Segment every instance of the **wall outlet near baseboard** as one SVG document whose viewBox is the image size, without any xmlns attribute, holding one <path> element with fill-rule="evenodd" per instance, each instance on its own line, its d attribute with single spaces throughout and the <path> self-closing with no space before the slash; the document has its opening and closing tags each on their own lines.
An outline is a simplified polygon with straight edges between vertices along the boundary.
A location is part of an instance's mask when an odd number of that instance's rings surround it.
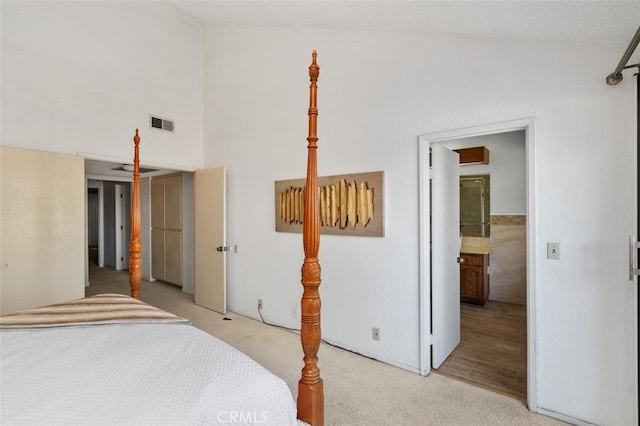
<svg viewBox="0 0 640 426">
<path fill-rule="evenodd" d="M 380 332 L 379 328 L 373 327 L 372 330 L 372 338 L 375 340 L 379 341 L 380 339 Z"/>
</svg>

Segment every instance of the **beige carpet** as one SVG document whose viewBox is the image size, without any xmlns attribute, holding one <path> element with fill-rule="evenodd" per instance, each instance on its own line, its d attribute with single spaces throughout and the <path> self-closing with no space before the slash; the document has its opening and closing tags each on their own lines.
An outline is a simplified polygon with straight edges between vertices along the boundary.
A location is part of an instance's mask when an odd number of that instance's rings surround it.
<svg viewBox="0 0 640 426">
<path fill-rule="evenodd" d="M 436 374 L 425 377 L 327 345 L 323 343 L 319 352 L 319 366 L 324 383 L 325 403 L 325 424 L 331 425 L 554 425 L 563 423 L 550 418 L 530 412 L 522 401 Z M 193 304 L 193 296 L 182 293 L 178 287 L 157 282 L 142 282 L 141 293 L 143 301 L 180 316 L 191 319 L 195 326 L 227 342 L 248 355 L 287 382 L 295 398 L 302 362 L 302 352 L 298 335 L 233 313 L 224 316 Z M 128 274 L 95 267 L 91 268 L 90 280 L 92 284 L 86 291 L 87 296 L 107 292 L 128 294 Z"/>
</svg>

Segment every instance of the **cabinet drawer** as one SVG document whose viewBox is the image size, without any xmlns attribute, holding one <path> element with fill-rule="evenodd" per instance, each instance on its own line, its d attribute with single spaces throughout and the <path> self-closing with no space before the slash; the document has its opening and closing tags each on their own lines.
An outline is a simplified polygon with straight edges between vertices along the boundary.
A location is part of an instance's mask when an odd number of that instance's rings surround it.
<svg viewBox="0 0 640 426">
<path fill-rule="evenodd" d="M 461 254 L 461 259 L 463 259 L 463 263 L 468 265 L 481 266 L 483 265 L 483 259 L 484 255 L 482 254 L 468 254 L 464 253 L 466 254 Z"/>
</svg>

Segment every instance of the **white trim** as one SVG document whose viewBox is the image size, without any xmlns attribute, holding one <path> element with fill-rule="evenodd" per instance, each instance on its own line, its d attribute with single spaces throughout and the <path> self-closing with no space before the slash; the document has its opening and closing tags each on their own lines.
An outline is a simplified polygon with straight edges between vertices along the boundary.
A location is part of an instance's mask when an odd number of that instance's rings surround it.
<svg viewBox="0 0 640 426">
<path fill-rule="evenodd" d="M 120 271 L 125 269 L 124 260 L 124 242 L 125 238 L 124 233 L 124 220 L 123 207 L 124 203 L 123 196 L 123 185 L 117 184 L 114 187 L 114 192 L 115 198 L 114 202 L 115 206 L 115 213 L 114 217 L 115 221 L 115 238 L 114 242 L 115 260 L 115 270 Z"/>
<path fill-rule="evenodd" d="M 367 351 L 363 351 L 359 348 L 328 339 L 324 338 L 322 344 L 325 343 L 339 348 L 353 353 L 357 355 L 372 359 L 409 372 L 416 374 L 420 374 L 420 370 L 414 366 L 409 364 L 402 363 L 390 358 L 384 357 Z"/>
<path fill-rule="evenodd" d="M 132 182 L 134 178 L 128 177 L 124 177 L 105 175 L 87 174 L 85 175 L 86 179 L 87 179 L 103 181 L 122 182 Z"/>
<path fill-rule="evenodd" d="M 550 410 L 540 408 L 536 411 L 540 414 L 553 418 L 557 419 L 566 423 L 579 426 L 591 426 L 595 424 L 588 422 L 572 417 Z"/>
<path fill-rule="evenodd" d="M 98 189 L 98 256 L 97 263 L 100 268 L 104 267 L 104 213 L 103 190 L 103 182 L 101 181 L 90 184 L 88 180 L 94 180 L 89 177 L 85 177 L 85 192 L 87 192 L 89 188 L 94 188 Z M 90 281 L 88 259 L 88 215 L 87 196 L 85 193 L 85 276 L 86 280 L 85 287 L 90 285 Z"/>
<path fill-rule="evenodd" d="M 425 376 L 430 373 L 431 365 L 431 352 L 430 350 L 432 342 L 431 327 L 431 314 L 430 310 L 431 302 L 431 297 L 429 285 L 430 267 L 430 263 L 426 260 L 429 255 L 430 250 L 429 243 L 429 227 L 428 222 L 430 213 L 429 192 L 429 180 L 431 176 L 429 165 L 429 142 L 420 135 L 419 142 L 419 370 L 421 375 Z"/>
<path fill-rule="evenodd" d="M 424 376 L 430 372 L 430 336 L 431 324 L 428 309 L 430 305 L 429 276 L 430 266 L 426 260 L 429 241 L 426 225 L 429 213 L 428 190 L 425 179 L 428 174 L 428 165 L 426 161 L 422 161 L 428 153 L 429 144 L 448 140 L 521 130 L 525 130 L 525 157 L 527 180 L 527 222 L 526 227 L 527 249 L 527 370 L 527 402 L 530 410 L 538 412 L 538 403 L 537 386 L 538 382 L 537 367 L 536 302 L 535 256 L 536 238 L 535 226 L 536 222 L 535 187 L 535 118 L 523 118 L 509 121 L 437 132 L 419 136 L 419 212 L 420 216 L 419 287 L 420 291 L 419 336 L 419 347 L 420 371 Z"/>
<path fill-rule="evenodd" d="M 85 178 L 84 185 L 85 183 L 84 194 L 84 228 L 85 230 L 84 235 L 85 239 L 84 244 L 84 254 L 85 260 L 84 264 L 85 276 L 85 288 L 90 286 L 89 275 L 89 270 L 88 251 L 89 253 L 88 244 L 88 240 L 89 236 L 88 227 L 88 190 L 89 188 L 88 183 L 88 179 Z"/>
<path fill-rule="evenodd" d="M 89 160 L 94 160 L 122 164 L 131 164 L 134 160 L 131 158 L 117 157 L 109 156 L 93 153 L 78 152 L 77 155 Z M 140 167 L 178 171 L 189 172 L 194 172 L 197 168 L 178 166 L 180 165 L 151 162 L 146 162 L 140 161 Z"/>
</svg>

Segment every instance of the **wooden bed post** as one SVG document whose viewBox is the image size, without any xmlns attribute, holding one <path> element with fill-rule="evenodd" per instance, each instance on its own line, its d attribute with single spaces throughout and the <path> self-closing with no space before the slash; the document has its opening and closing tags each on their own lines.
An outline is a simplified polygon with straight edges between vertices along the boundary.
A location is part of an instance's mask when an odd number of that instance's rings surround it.
<svg viewBox="0 0 640 426">
<path fill-rule="evenodd" d="M 140 238 L 141 226 L 140 197 L 139 180 L 139 148 L 140 138 L 137 128 L 133 139 L 135 144 L 134 153 L 134 163 L 133 180 L 132 199 L 130 219 L 130 227 L 131 237 L 129 245 L 130 254 L 129 263 L 129 280 L 131 292 L 131 296 L 140 300 L 139 288 L 141 281 L 141 273 L 142 261 L 141 257 L 142 243 Z"/>
<path fill-rule="evenodd" d="M 317 364 L 318 360 L 317 353 L 319 349 L 321 337 L 320 316 L 321 302 L 318 290 L 321 280 L 321 270 L 318 259 L 320 232 L 319 233 L 320 219 L 317 184 L 317 117 L 318 113 L 317 104 L 317 81 L 319 73 L 319 67 L 316 62 L 317 53 L 314 49 L 312 56 L 312 63 L 309 67 L 310 84 L 310 106 L 308 112 L 309 119 L 308 154 L 303 223 L 303 242 L 305 257 L 301 272 L 301 280 L 304 290 L 301 302 L 301 339 L 305 365 L 302 371 L 302 377 L 299 382 L 297 404 L 298 418 L 314 426 L 323 425 L 324 419 L 324 405 L 323 384 Z"/>
</svg>

